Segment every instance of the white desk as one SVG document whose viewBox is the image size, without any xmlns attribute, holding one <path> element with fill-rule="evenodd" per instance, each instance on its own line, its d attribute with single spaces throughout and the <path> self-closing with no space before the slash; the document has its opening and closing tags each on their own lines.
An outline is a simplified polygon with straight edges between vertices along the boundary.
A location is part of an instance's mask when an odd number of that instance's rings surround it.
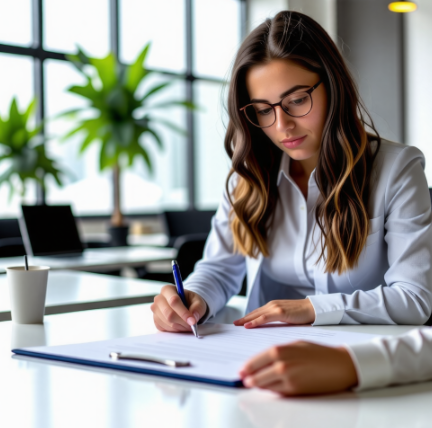
<svg viewBox="0 0 432 428">
<path fill-rule="evenodd" d="M 282 399 L 272 394 L 256 390 L 236 389 L 103 369 L 97 369 L 81 366 L 15 356 L 11 357 L 10 346 L 65 344 L 144 334 L 154 330 L 149 304 L 117 308 L 47 316 L 45 326 L 14 327 L 11 322 L 0 323 L 0 426 L 26 428 L 96 428 L 141 428 L 145 427 L 170 428 L 283 428 L 367 428 L 376 427 L 385 428 L 430 427 L 432 423 L 432 382 L 384 389 L 359 394 L 351 393 L 314 397 Z M 393 333 L 406 331 L 413 327 L 395 326 L 355 326 L 351 327 L 327 327 L 369 332 Z M 239 311 L 235 308 L 229 308 L 218 318 L 225 321 L 238 317 Z M 243 307 L 243 298 L 235 297 L 236 307 Z"/>
<path fill-rule="evenodd" d="M 131 305 L 152 302 L 154 297 L 159 294 L 162 284 L 154 281 L 142 280 L 75 271 L 49 271 L 45 314 L 55 314 L 103 308 Z M 0 321 L 11 320 L 9 292 L 6 275 L 0 275 Z"/>
<path fill-rule="evenodd" d="M 133 247 L 114 247 L 108 248 L 86 249 L 81 257 L 48 257 L 50 256 L 39 257 L 29 256 L 29 264 L 50 266 L 52 270 L 67 269 L 85 271 L 87 270 L 104 272 L 103 271 L 120 269 L 125 266 L 134 267 L 142 266 L 150 262 L 172 260 L 176 255 L 176 250 L 171 248 L 143 247 L 135 246 Z M 4 272 L 6 267 L 13 266 L 23 265 L 23 257 L 12 257 L 8 258 L 0 258 L 0 271 Z"/>
<path fill-rule="evenodd" d="M 167 245 L 169 241 L 169 237 L 163 233 L 152 233 L 150 234 L 141 234 L 143 235 L 128 234 L 127 239 L 128 245 L 135 246 L 135 245 L 144 246 L 150 246 L 163 247 Z M 100 232 L 102 233 L 83 233 L 82 236 L 84 242 L 90 242 L 90 241 L 103 243 L 105 244 L 109 244 L 111 238 L 109 233 Z"/>
</svg>

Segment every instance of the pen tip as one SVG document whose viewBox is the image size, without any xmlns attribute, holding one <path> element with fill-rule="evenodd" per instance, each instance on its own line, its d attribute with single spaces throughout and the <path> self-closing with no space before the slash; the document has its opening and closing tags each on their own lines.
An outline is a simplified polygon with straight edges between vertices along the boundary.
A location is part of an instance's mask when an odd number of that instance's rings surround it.
<svg viewBox="0 0 432 428">
<path fill-rule="evenodd" d="M 199 337 L 198 334 L 197 327 L 196 325 L 192 325 L 191 328 L 193 332 L 194 336 L 198 338 Z"/>
</svg>

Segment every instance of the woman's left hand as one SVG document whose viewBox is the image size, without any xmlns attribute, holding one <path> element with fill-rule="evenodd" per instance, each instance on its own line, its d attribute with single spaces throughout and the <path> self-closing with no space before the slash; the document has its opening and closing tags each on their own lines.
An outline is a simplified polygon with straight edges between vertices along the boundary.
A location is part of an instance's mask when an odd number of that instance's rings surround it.
<svg viewBox="0 0 432 428">
<path fill-rule="evenodd" d="M 234 321 L 234 324 L 238 326 L 243 326 L 246 328 L 253 328 L 268 323 L 278 321 L 293 324 L 312 324 L 315 320 L 315 311 L 309 299 L 303 299 L 301 300 L 277 300 L 271 301 L 265 305 L 251 312 L 239 320 Z"/>
<path fill-rule="evenodd" d="M 329 393 L 342 391 L 357 385 L 358 381 L 356 370 L 348 351 L 342 347 L 337 348 L 324 346 L 307 342 L 300 341 L 286 345 L 273 347 L 249 360 L 240 371 L 240 376 L 243 381 L 244 386 L 271 390 L 282 395 L 296 395 Z"/>
</svg>

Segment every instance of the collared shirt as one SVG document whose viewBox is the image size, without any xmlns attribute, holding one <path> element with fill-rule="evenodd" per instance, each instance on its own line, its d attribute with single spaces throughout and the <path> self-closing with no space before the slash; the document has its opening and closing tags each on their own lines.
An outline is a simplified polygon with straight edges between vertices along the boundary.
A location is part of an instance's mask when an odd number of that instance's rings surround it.
<svg viewBox="0 0 432 428">
<path fill-rule="evenodd" d="M 271 229 L 268 238 L 268 243 L 270 256 L 264 259 L 262 264 L 261 285 L 262 283 L 261 305 L 271 300 L 284 299 L 302 299 L 311 294 L 315 294 L 314 277 L 314 271 L 319 254 L 318 250 L 320 247 L 315 235 L 315 243 L 313 237 L 313 233 L 316 226 L 315 215 L 316 204 L 319 196 L 319 191 L 315 179 L 315 169 L 311 174 L 308 184 L 307 200 L 289 173 L 290 159 L 288 155 L 284 153 L 282 159 L 277 181 L 279 196 L 275 211 L 273 223 L 278 226 Z"/>
<path fill-rule="evenodd" d="M 368 342 L 353 344 L 345 346 L 351 356 L 357 372 L 358 385 L 354 390 L 362 390 L 382 387 L 393 384 L 400 384 L 423 381 L 432 379 L 432 328 L 420 328 L 398 336 L 378 337 Z"/>
<path fill-rule="evenodd" d="M 247 311 L 253 310 L 275 298 L 300 298 L 307 296 L 315 310 L 315 325 L 348 324 L 423 324 L 430 318 L 432 307 L 432 217 L 428 186 L 424 173 L 424 155 L 416 148 L 383 140 L 372 170 L 368 208 L 369 228 L 363 232 L 368 236 L 356 266 L 341 273 L 327 271 L 323 258 L 316 264 L 320 249 L 321 229 L 316 225 L 314 213 L 318 194 L 314 173 L 309 181 L 307 202 L 290 177 L 288 159 L 284 156 L 281 162 L 281 172 L 279 176 L 279 200 L 269 237 L 270 258 L 265 258 L 260 252 L 256 257 L 244 256 L 234 250 L 234 240 L 231 228 L 232 207 L 229 197 L 224 193 L 220 206 L 212 221 L 212 229 L 206 244 L 203 259 L 196 264 L 194 272 L 185 281 L 185 287 L 197 293 L 208 303 L 208 317 L 214 316 L 230 298 L 238 292 L 247 273 L 248 295 Z M 236 185 L 235 176 L 230 186 Z"/>
</svg>

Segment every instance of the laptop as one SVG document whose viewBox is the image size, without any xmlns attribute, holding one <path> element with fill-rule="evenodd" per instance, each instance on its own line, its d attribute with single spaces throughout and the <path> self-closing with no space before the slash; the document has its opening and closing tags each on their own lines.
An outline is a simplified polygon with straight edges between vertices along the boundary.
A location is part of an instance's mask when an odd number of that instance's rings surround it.
<svg viewBox="0 0 432 428">
<path fill-rule="evenodd" d="M 84 249 L 70 205 L 38 205 L 34 206 L 22 205 L 22 216 L 19 220 L 20 228 L 25 248 L 28 255 L 39 256 L 72 257 L 82 257 Z"/>
</svg>

